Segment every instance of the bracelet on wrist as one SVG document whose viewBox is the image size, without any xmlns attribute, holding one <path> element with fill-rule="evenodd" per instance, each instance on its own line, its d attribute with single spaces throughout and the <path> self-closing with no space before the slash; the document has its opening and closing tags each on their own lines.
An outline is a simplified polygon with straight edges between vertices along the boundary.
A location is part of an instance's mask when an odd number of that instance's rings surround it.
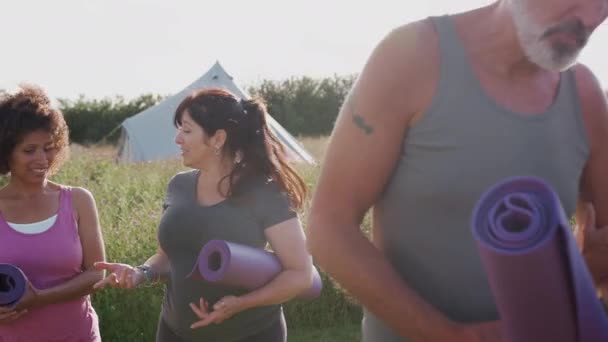
<svg viewBox="0 0 608 342">
<path fill-rule="evenodd" d="M 143 273 L 144 279 L 144 283 L 148 283 L 148 284 L 157 282 L 159 277 L 158 274 L 148 265 L 144 264 L 142 265 L 136 266 L 136 269 L 140 269 Z"/>
</svg>

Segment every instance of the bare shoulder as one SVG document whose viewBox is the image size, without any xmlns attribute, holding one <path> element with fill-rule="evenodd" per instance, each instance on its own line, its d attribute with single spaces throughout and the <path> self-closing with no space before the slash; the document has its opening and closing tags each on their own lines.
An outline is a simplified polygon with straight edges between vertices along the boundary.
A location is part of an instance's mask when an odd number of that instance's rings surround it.
<svg viewBox="0 0 608 342">
<path fill-rule="evenodd" d="M 402 143 L 409 125 L 419 112 L 423 112 L 433 96 L 438 73 L 438 64 L 437 39 L 433 24 L 427 19 L 422 21 L 414 22 L 393 29 L 377 44 L 352 88 L 338 116 L 327 149 L 313 201 L 313 211 L 318 212 L 339 212 L 356 216 L 368 209 L 378 197 L 400 157 Z"/>
<path fill-rule="evenodd" d="M 72 189 L 73 199 L 75 203 L 82 202 L 87 202 L 94 201 L 94 197 L 92 193 L 87 189 L 82 187 L 72 187 Z"/>
<path fill-rule="evenodd" d="M 72 203 L 75 220 L 78 222 L 79 230 L 82 234 L 89 234 L 97 231 L 98 225 L 98 212 L 95 200 L 93 194 L 88 189 L 80 187 L 72 187 Z"/>
<path fill-rule="evenodd" d="M 591 147 L 605 146 L 605 141 L 608 140 L 608 106 L 606 94 L 597 78 L 591 70 L 583 64 L 579 63 L 573 67 L 582 113 L 586 131 L 590 141 Z"/>
<path fill-rule="evenodd" d="M 431 65 L 434 61 L 429 61 L 429 57 L 438 57 L 437 50 L 437 45 L 438 39 L 434 24 L 430 18 L 411 22 L 394 28 L 388 32 L 378 45 L 381 50 L 394 53 L 399 62 L 398 64 L 407 69 L 419 70 L 420 65 L 411 65 L 415 62 Z M 401 60 L 400 57 L 406 57 L 408 60 Z"/>
<path fill-rule="evenodd" d="M 606 94 L 602 88 L 600 82 L 590 68 L 583 64 L 579 63 L 572 67 L 573 68 L 576 80 L 578 91 L 582 101 L 583 101 L 587 104 L 591 104 L 599 107 L 605 106 L 606 100 Z"/>
<path fill-rule="evenodd" d="M 608 194 L 605 190 L 608 186 L 608 180 L 605 176 L 608 172 L 608 153 L 605 152 L 605 148 L 608 144 L 608 106 L 605 93 L 599 81 L 590 69 L 581 64 L 577 64 L 574 69 L 578 93 L 580 100 L 582 115 L 590 146 L 590 154 L 581 179 L 581 200 L 593 202 L 596 212 L 596 221 L 599 226 L 608 225 Z"/>
<path fill-rule="evenodd" d="M 412 62 L 418 62 L 418 68 L 413 68 L 419 70 L 421 66 L 438 66 L 439 57 L 438 40 L 438 36 L 434 25 L 430 17 L 420 20 L 405 24 L 395 28 L 387 35 L 387 39 L 394 39 L 395 44 L 401 46 L 405 55 Z M 405 65 L 412 66 L 411 63 L 404 63 Z"/>
<path fill-rule="evenodd" d="M 78 218 L 80 218 L 86 215 L 90 215 L 98 210 L 96 208 L 96 203 L 93 195 L 88 189 L 80 187 L 72 187 L 72 204 Z"/>
<path fill-rule="evenodd" d="M 439 75 L 439 54 L 437 34 L 430 19 L 424 19 L 399 26 L 388 32 L 373 50 L 348 99 L 348 103 L 353 101 L 352 97 L 359 98 L 364 96 L 366 102 L 373 103 L 379 114 L 384 113 L 393 117 L 397 115 L 407 120 L 416 113 L 425 110 L 432 97 Z"/>
<path fill-rule="evenodd" d="M 429 57 L 436 54 L 437 36 L 434 25 L 429 17 L 425 19 L 411 22 L 394 28 L 388 32 L 378 45 L 378 47 L 387 49 L 385 51 L 395 52 L 397 58 L 402 57 L 407 57 L 410 62 L 415 62 L 427 63 Z M 403 60 L 398 63 L 404 67 L 411 67 L 411 63 L 407 63 Z M 411 68 L 415 70 L 420 68 Z"/>
</svg>

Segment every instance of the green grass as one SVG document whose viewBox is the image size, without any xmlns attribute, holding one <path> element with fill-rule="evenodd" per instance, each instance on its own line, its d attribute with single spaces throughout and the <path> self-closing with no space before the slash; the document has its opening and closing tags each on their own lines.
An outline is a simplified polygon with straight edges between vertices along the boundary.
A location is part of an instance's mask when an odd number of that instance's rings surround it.
<svg viewBox="0 0 608 342">
<path fill-rule="evenodd" d="M 70 159 L 52 179 L 57 182 L 73 186 L 85 187 L 93 193 L 98 207 L 108 261 L 137 265 L 145 261 L 157 248 L 156 234 L 167 183 L 176 172 L 184 169 L 178 161 L 156 162 L 136 164 L 116 164 L 107 148 L 99 149 L 88 149 L 75 147 Z M 345 342 L 357 341 L 359 337 L 360 307 L 329 279 L 325 273 L 321 272 L 324 282 L 324 288 L 320 297 L 312 301 L 295 300 L 284 305 L 289 331 L 289 342 L 320 341 Z M 153 341 L 159 314 L 163 290 L 162 286 L 131 290 L 107 289 L 93 295 L 93 304 L 99 316 L 103 341 L 129 342 Z M 315 185 L 319 170 L 319 166 L 298 168 L 312 191 Z M 307 208 L 301 215 L 305 227 Z M 0 178 L 0 185 L 6 182 L 6 178 Z"/>
<path fill-rule="evenodd" d="M 289 331 L 288 340 L 290 342 L 348 342 L 360 341 L 361 337 L 360 326 L 356 324 L 347 324 L 349 325 L 338 326 L 321 329 L 308 329 Z"/>
</svg>

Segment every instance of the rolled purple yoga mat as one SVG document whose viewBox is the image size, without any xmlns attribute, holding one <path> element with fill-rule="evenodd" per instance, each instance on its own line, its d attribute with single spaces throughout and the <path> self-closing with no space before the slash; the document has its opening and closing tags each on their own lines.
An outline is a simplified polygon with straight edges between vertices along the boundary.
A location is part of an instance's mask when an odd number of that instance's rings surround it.
<svg viewBox="0 0 608 342">
<path fill-rule="evenodd" d="M 254 290 L 263 286 L 272 280 L 282 269 L 280 262 L 273 253 L 258 248 L 221 240 L 211 240 L 203 246 L 193 271 L 191 274 L 201 278 L 208 282 L 249 290 Z M 297 298 L 310 299 L 319 296 L 322 289 L 322 280 L 317 270 L 313 266 L 313 284 L 309 289 L 300 294 Z"/>
<path fill-rule="evenodd" d="M 517 177 L 504 180 L 486 191 L 475 206 L 472 218 L 472 228 L 502 322 L 510 342 L 537 342 L 541 341 L 562 342 L 583 342 L 608 341 L 608 321 L 596 293 L 591 276 L 574 240 L 567 218 L 555 191 L 542 179 L 534 177 Z"/>
<path fill-rule="evenodd" d="M 0 263 L 0 306 L 11 306 L 17 303 L 25 293 L 27 284 L 27 279 L 23 272 L 17 267 L 10 264 Z"/>
</svg>

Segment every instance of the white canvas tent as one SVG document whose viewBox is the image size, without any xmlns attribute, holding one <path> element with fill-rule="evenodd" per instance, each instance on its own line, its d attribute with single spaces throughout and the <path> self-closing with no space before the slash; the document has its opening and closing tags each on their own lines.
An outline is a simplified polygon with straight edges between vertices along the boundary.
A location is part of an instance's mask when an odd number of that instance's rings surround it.
<svg viewBox="0 0 608 342">
<path fill-rule="evenodd" d="M 179 149 L 174 140 L 176 131 L 172 121 L 174 112 L 181 101 L 192 92 L 198 89 L 217 87 L 226 89 L 240 98 L 249 98 L 247 94 L 237 86 L 233 79 L 217 61 L 203 76 L 178 93 L 167 98 L 158 104 L 139 113 L 129 118 L 122 123 L 119 147 L 119 161 L 144 161 L 179 158 Z M 290 160 L 300 162 L 314 164 L 315 160 L 298 142 L 294 137 L 269 115 L 268 123 L 274 133 L 285 146 Z"/>
</svg>

